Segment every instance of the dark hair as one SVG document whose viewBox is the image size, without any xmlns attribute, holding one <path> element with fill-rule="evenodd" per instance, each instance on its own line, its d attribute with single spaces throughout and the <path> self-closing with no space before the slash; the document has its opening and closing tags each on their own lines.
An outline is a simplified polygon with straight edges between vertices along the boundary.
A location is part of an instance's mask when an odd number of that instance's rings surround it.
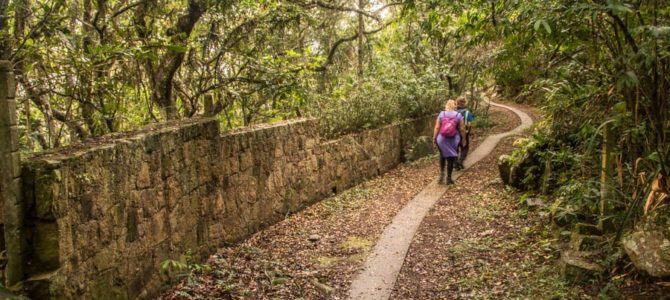
<svg viewBox="0 0 670 300">
<path fill-rule="evenodd" d="M 466 106 L 467 102 L 466 98 L 463 96 L 459 96 L 457 99 L 457 105 L 461 107 Z"/>
</svg>

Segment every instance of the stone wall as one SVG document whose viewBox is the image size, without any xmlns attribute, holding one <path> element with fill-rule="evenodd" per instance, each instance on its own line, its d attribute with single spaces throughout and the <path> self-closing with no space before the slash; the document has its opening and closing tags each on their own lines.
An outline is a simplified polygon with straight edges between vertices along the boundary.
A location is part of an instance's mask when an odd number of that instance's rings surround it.
<svg viewBox="0 0 670 300">
<path fill-rule="evenodd" d="M 22 166 L 23 193 L 27 207 L 27 286 L 36 299 L 52 297 L 64 298 L 131 299 L 153 297 L 160 287 L 159 264 L 166 259 L 177 259 L 189 250 L 200 258 L 212 253 L 220 246 L 238 241 L 259 230 L 316 201 L 390 170 L 402 160 L 403 149 L 419 136 L 431 134 L 433 117 L 400 123 L 327 141 L 320 140 L 317 120 L 300 120 L 239 130 L 220 135 L 217 120 L 205 119 L 154 126 L 138 132 L 112 136 L 80 146 L 39 154 L 26 159 Z"/>
<path fill-rule="evenodd" d="M 4 267 L 2 279 L 4 284 L 11 286 L 20 282 L 24 277 L 24 247 L 23 238 L 25 236 L 23 212 L 25 211 L 20 189 L 21 185 L 20 179 L 21 175 L 18 133 L 18 124 L 16 108 L 14 76 L 12 72 L 12 64 L 8 61 L 0 61 L 0 206 L 0 228 L 1 232 L 0 249 L 4 254 L 0 260 L 0 264 Z"/>
</svg>

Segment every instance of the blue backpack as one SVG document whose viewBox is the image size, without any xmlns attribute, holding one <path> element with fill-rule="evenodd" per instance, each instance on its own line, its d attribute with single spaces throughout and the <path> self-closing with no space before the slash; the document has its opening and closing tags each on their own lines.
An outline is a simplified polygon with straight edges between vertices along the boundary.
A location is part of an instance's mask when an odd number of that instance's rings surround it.
<svg viewBox="0 0 670 300">
<path fill-rule="evenodd" d="M 466 108 L 462 108 L 457 110 L 463 117 L 464 125 L 466 125 L 467 126 L 470 122 L 471 119 L 473 119 L 472 113 L 468 110 Z"/>
</svg>

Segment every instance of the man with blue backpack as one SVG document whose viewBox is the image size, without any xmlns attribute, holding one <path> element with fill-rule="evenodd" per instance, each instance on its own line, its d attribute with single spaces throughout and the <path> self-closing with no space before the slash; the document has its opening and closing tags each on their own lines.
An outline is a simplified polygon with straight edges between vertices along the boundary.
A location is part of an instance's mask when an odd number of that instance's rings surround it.
<svg viewBox="0 0 670 300">
<path fill-rule="evenodd" d="M 464 169 L 464 162 L 467 157 L 469 149 L 470 134 L 472 126 L 472 122 L 474 118 L 473 114 L 467 108 L 467 99 L 463 96 L 457 97 L 457 106 L 458 104 L 457 112 L 463 117 L 463 121 L 465 129 L 464 135 L 461 139 L 461 142 L 459 146 L 459 155 L 455 166 L 458 171 Z"/>
</svg>

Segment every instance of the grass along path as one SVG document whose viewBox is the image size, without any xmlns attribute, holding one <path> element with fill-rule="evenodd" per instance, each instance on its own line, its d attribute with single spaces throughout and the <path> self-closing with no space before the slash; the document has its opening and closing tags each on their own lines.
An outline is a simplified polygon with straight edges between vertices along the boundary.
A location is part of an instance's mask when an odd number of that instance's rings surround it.
<svg viewBox="0 0 670 300">
<path fill-rule="evenodd" d="M 211 272 L 192 272 L 188 279 L 183 279 L 163 294 L 162 299 L 344 299 L 353 276 L 363 264 L 370 250 L 384 229 L 401 208 L 437 176 L 437 161 L 435 156 L 409 164 L 402 164 L 396 169 L 335 196 L 321 201 L 254 235 L 240 244 L 222 249 L 205 262 L 211 268 Z M 473 145 L 477 144 L 484 134 L 493 134 L 510 130 L 518 125 L 518 119 L 508 111 L 492 109 L 490 119 L 496 126 L 486 129 L 476 129 Z"/>
</svg>

